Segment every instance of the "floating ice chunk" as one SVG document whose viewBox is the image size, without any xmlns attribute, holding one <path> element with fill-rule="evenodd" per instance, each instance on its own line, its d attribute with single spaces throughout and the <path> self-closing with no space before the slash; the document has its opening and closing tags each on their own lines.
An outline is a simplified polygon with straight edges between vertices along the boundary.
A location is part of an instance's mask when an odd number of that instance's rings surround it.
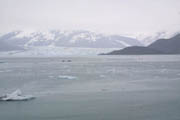
<svg viewBox="0 0 180 120">
<path fill-rule="evenodd" d="M 108 73 L 116 73 L 118 71 L 114 68 L 107 70 Z"/>
<path fill-rule="evenodd" d="M 0 70 L 0 72 L 11 72 L 13 70 Z"/>
<path fill-rule="evenodd" d="M 105 78 L 107 76 L 103 75 L 100 75 L 101 78 Z"/>
<path fill-rule="evenodd" d="M 51 76 L 47 76 L 50 78 L 54 78 L 54 76 L 50 75 Z"/>
<path fill-rule="evenodd" d="M 0 97 L 0 101 L 22 101 L 34 99 L 35 97 L 31 95 L 22 95 L 21 90 L 17 89 L 17 90 L 10 94 L 6 94 L 6 95 Z"/>
<path fill-rule="evenodd" d="M 163 73 L 167 72 L 169 70 L 165 69 L 161 69 L 160 72 Z"/>
<path fill-rule="evenodd" d="M 57 76 L 62 79 L 76 79 L 78 77 L 73 76 L 61 75 Z"/>
</svg>

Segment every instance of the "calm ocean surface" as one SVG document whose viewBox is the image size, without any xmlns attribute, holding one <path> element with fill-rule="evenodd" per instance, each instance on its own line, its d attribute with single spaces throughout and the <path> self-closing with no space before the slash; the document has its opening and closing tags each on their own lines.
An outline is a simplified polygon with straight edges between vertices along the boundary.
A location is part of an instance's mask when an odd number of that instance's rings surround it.
<svg viewBox="0 0 180 120">
<path fill-rule="evenodd" d="M 0 58 L 0 95 L 13 92 L 14 90 L 19 89 L 26 95 L 32 95 L 36 97 L 36 99 L 30 101 L 8 102 L 0 102 L 0 120 L 180 120 L 180 56 L 174 55 L 155 55 L 153 56 L 149 55 L 147 56 L 108 56 L 86 57 L 75 57 L 53 58 Z M 72 60 L 69 62 L 66 60 Z"/>
</svg>

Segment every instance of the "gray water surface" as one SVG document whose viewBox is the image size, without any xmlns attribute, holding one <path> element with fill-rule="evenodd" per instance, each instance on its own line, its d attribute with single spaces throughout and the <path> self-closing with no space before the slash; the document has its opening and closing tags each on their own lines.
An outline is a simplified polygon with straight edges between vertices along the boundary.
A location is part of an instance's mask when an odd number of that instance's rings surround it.
<svg viewBox="0 0 180 120">
<path fill-rule="evenodd" d="M 180 120 L 180 56 L 172 55 L 171 56 L 165 55 L 160 56 L 154 55 L 156 56 L 147 55 L 149 56 L 108 56 L 86 57 L 47 58 L 0 58 L 0 95 L 12 92 L 17 89 L 21 89 L 24 94 L 32 95 L 36 96 L 36 99 L 30 101 L 12 102 L 0 102 L 0 120 Z M 62 60 L 72 60 L 72 62 L 62 62 Z"/>
</svg>

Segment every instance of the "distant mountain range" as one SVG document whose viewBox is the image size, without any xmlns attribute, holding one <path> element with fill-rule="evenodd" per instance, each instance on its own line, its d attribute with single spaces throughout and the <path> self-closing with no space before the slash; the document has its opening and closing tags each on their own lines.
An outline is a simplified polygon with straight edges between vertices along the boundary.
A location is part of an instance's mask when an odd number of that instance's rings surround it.
<svg viewBox="0 0 180 120">
<path fill-rule="evenodd" d="M 116 50 L 106 54 L 104 55 L 135 55 L 152 54 L 180 54 L 180 34 L 177 34 L 177 35 L 169 39 L 160 39 L 154 42 L 148 46 L 146 47 L 139 46 L 135 46 L 127 47 L 121 50 Z"/>
<path fill-rule="evenodd" d="M 47 47 L 51 46 L 60 47 L 69 47 L 88 48 L 123 48 L 136 45 L 137 46 L 141 46 L 142 44 L 137 40 L 132 38 L 120 36 L 118 35 L 111 35 L 109 36 L 101 34 L 97 34 L 93 32 L 85 31 L 69 31 L 71 32 L 65 31 L 61 31 L 53 30 L 55 31 L 39 32 L 31 32 L 29 33 L 21 31 L 11 32 L 0 36 L 0 51 L 9 51 L 24 50 L 28 50 L 29 47 L 37 47 L 35 48 L 42 47 Z"/>
</svg>

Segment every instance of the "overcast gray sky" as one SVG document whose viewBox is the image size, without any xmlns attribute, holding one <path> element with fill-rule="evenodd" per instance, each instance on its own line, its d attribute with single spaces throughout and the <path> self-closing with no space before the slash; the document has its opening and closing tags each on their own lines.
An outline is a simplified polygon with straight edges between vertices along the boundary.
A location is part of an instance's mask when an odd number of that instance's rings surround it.
<svg viewBox="0 0 180 120">
<path fill-rule="evenodd" d="M 180 30 L 180 0 L 0 0 L 0 33 L 18 29 L 23 30 L 31 30 L 54 29 L 85 29 L 104 33 L 117 34 L 122 34 L 126 33 L 130 34 L 145 33 L 152 33 L 160 31 L 169 31 L 171 32 L 175 31 Z"/>
</svg>

